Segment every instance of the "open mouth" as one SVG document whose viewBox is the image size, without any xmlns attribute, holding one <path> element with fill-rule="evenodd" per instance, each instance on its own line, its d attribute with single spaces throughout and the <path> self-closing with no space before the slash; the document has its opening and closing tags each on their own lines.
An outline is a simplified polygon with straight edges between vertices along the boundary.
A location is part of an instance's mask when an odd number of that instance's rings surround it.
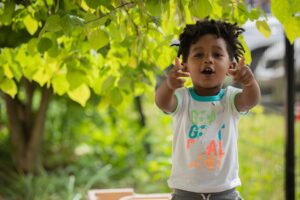
<svg viewBox="0 0 300 200">
<path fill-rule="evenodd" d="M 202 74 L 209 75 L 215 73 L 213 69 L 209 67 L 205 67 L 201 72 Z"/>
</svg>

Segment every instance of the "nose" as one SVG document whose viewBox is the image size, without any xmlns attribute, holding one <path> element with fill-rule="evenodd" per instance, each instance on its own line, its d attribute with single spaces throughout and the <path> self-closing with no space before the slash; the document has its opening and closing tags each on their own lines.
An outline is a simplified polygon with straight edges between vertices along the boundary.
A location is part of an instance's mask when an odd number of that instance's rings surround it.
<svg viewBox="0 0 300 200">
<path fill-rule="evenodd" d="M 204 60 L 205 58 L 204 63 L 207 64 L 212 64 L 213 63 L 212 58 L 210 55 L 209 55 L 205 56 Z"/>
</svg>

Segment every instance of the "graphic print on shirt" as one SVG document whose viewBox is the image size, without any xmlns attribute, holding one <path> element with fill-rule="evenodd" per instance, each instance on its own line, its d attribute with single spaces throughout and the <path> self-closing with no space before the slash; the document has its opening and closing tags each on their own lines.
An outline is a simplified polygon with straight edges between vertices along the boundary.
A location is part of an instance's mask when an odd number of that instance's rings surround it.
<svg viewBox="0 0 300 200">
<path fill-rule="evenodd" d="M 209 111 L 203 110 L 197 111 L 193 109 L 191 113 L 192 115 L 192 124 L 189 130 L 188 134 L 188 138 L 186 142 L 186 146 L 187 150 L 191 151 L 195 151 L 199 152 L 192 160 L 188 165 L 188 169 L 198 169 L 203 170 L 201 169 L 215 170 L 220 168 L 224 154 L 222 146 L 222 133 L 225 128 L 225 123 L 220 123 L 217 129 L 212 130 L 212 124 L 216 122 L 217 115 L 220 113 L 215 110 Z M 224 112 L 224 110 L 219 110 L 220 112 Z"/>
</svg>

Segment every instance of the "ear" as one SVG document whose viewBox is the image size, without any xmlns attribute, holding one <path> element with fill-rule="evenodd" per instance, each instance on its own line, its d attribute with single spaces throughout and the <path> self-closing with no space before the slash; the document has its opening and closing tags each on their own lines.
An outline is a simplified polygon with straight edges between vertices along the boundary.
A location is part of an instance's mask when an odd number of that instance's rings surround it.
<svg viewBox="0 0 300 200">
<path fill-rule="evenodd" d="M 235 69 L 237 65 L 237 63 L 233 61 L 232 63 L 231 61 L 231 65 L 230 63 L 228 70 L 231 69 Z M 227 71 L 226 75 L 229 76 L 229 74 Z"/>
</svg>

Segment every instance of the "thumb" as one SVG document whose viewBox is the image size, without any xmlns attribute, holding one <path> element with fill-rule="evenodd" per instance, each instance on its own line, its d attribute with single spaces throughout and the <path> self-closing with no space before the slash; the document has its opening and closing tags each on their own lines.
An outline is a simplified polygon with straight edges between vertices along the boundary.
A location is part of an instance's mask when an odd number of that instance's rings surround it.
<svg viewBox="0 0 300 200">
<path fill-rule="evenodd" d="M 237 66 L 239 68 L 241 68 L 245 66 L 245 57 L 242 57 L 239 62 Z"/>
</svg>

